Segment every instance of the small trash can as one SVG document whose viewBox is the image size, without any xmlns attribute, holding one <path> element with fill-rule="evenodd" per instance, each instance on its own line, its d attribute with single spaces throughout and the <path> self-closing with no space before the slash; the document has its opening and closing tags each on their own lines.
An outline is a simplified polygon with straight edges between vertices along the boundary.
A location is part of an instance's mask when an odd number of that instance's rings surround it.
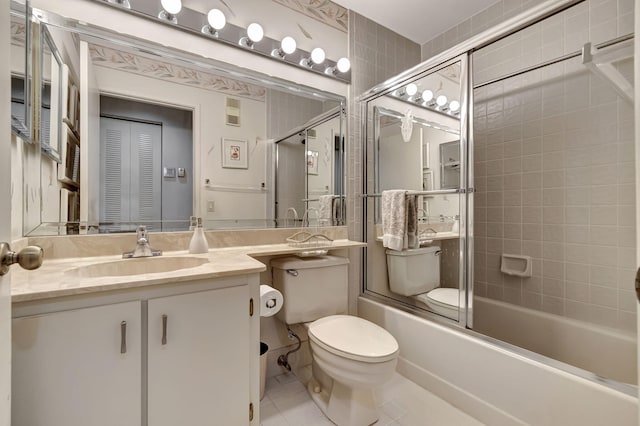
<svg viewBox="0 0 640 426">
<path fill-rule="evenodd" d="M 265 342 L 260 342 L 260 400 L 262 400 L 264 396 L 265 389 L 266 375 L 266 369 L 268 346 Z"/>
</svg>

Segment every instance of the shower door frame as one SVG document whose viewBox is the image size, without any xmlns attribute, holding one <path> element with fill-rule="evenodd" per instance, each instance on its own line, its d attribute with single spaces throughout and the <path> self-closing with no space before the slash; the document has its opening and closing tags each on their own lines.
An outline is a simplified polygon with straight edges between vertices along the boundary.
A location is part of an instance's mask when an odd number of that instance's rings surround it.
<svg viewBox="0 0 640 426">
<path fill-rule="evenodd" d="M 474 88 L 473 81 L 472 56 L 473 52 L 587 0 L 549 0 L 472 37 L 370 89 L 357 97 L 356 103 L 360 105 L 360 119 L 362 148 L 362 234 L 366 239 L 367 233 L 369 197 L 374 196 L 368 193 L 369 180 L 367 163 L 370 157 L 367 141 L 369 137 L 368 126 L 369 116 L 367 103 L 372 100 L 396 89 L 419 76 L 459 60 L 461 61 L 461 73 L 460 146 L 462 163 L 459 195 L 465 200 L 460 202 L 460 236 L 459 252 L 460 284 L 459 314 L 457 320 L 448 319 L 426 310 L 411 307 L 403 303 L 367 290 L 368 275 L 367 256 L 366 250 L 363 251 L 361 270 L 361 290 L 360 295 L 445 324 L 452 324 L 468 329 L 473 328 L 473 270 L 474 260 L 473 246 L 474 238 L 473 213 L 474 209 L 473 162 L 473 94 Z"/>
</svg>

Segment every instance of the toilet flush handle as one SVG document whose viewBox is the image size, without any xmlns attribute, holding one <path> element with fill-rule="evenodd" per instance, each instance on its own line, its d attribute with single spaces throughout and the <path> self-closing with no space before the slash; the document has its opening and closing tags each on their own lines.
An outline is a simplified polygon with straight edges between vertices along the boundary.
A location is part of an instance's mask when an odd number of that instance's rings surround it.
<svg viewBox="0 0 640 426">
<path fill-rule="evenodd" d="M 297 270 L 293 269 L 287 269 L 286 272 L 291 275 L 295 277 L 297 277 L 299 273 L 298 272 Z"/>
</svg>

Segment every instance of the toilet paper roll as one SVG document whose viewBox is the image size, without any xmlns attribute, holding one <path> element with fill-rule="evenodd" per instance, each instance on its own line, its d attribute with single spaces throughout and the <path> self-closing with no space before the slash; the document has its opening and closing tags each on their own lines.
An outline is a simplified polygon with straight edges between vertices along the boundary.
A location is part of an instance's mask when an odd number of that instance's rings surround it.
<svg viewBox="0 0 640 426">
<path fill-rule="evenodd" d="M 282 308 L 283 302 L 283 296 L 281 292 L 276 289 L 271 287 L 267 285 L 260 285 L 260 317 L 269 317 L 274 315 Z"/>
</svg>

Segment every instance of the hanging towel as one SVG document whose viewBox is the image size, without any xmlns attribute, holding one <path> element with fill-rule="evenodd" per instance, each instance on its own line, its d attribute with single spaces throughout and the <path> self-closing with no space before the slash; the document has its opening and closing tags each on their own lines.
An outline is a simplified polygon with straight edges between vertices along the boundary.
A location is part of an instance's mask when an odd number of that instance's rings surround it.
<svg viewBox="0 0 640 426">
<path fill-rule="evenodd" d="M 318 218 L 321 224 L 325 226 L 333 226 L 333 204 L 335 196 L 333 195 L 320 195 L 318 201 L 318 208 L 319 206 Z"/>
<path fill-rule="evenodd" d="M 382 192 L 381 200 L 382 204 L 383 246 L 395 250 L 403 250 L 405 242 L 406 228 L 407 219 L 406 212 L 406 190 L 389 190 Z"/>
<path fill-rule="evenodd" d="M 407 234 L 405 242 L 403 245 L 403 247 L 408 249 L 419 248 L 418 229 L 418 200 L 416 195 L 406 195 L 406 214 L 407 220 L 406 224 Z"/>
<path fill-rule="evenodd" d="M 342 211 L 342 204 L 343 206 L 342 197 L 340 196 L 334 196 L 333 200 L 332 209 L 332 225 L 336 226 L 340 225 L 340 220 L 342 217 L 341 213 Z"/>
</svg>

